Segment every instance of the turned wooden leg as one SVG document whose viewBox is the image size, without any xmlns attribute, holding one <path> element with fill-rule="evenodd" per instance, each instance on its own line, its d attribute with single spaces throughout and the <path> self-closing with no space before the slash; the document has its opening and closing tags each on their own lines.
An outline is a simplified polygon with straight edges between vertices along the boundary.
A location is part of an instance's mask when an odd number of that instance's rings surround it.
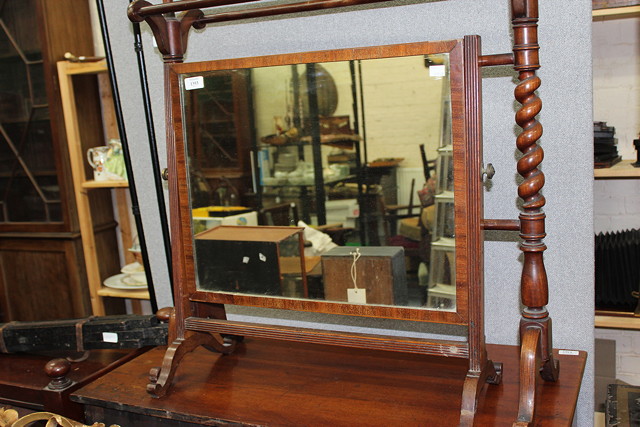
<svg viewBox="0 0 640 427">
<path fill-rule="evenodd" d="M 469 427 L 473 427 L 474 417 L 477 410 L 478 399 L 485 382 L 492 384 L 500 384 L 502 377 L 502 364 L 493 362 L 488 360 L 480 372 L 468 371 L 463 387 L 462 402 L 460 420 L 460 426 Z"/>
<path fill-rule="evenodd" d="M 235 347 L 235 341 L 229 342 L 224 340 L 220 334 L 212 334 L 200 332 L 187 331 L 184 338 L 177 338 L 166 350 L 161 367 L 151 368 L 149 376 L 150 382 L 147 386 L 147 392 L 153 396 L 158 398 L 165 395 L 170 387 L 177 369 L 183 357 L 201 345 L 210 350 L 218 351 L 224 354 L 228 354 L 232 352 Z"/>
</svg>

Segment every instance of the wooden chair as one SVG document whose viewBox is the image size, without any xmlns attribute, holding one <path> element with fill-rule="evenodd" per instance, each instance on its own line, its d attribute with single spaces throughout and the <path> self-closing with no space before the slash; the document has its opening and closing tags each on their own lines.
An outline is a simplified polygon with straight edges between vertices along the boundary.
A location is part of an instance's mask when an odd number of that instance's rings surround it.
<svg viewBox="0 0 640 427">
<path fill-rule="evenodd" d="M 384 198 L 381 200 L 385 224 L 385 230 L 388 237 L 395 236 L 398 230 L 398 220 L 413 217 L 420 214 L 413 214 L 414 205 L 415 178 L 411 180 L 411 185 L 410 196 L 408 205 L 391 204 L 389 205 L 384 202 Z M 400 213 L 401 211 L 405 211 L 405 213 Z"/>
<path fill-rule="evenodd" d="M 260 209 L 258 213 L 258 220 L 260 225 L 275 226 L 284 226 L 297 225 L 299 219 L 297 205 L 294 203 L 281 203 Z"/>
</svg>

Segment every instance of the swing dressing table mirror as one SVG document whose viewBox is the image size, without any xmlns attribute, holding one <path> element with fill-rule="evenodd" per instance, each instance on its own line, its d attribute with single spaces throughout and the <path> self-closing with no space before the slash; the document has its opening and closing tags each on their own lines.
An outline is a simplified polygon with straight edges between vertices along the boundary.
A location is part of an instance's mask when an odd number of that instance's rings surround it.
<svg viewBox="0 0 640 427">
<path fill-rule="evenodd" d="M 182 357 L 200 345 L 226 353 L 231 352 L 243 336 L 248 336 L 434 355 L 468 359 L 469 367 L 464 386 L 460 421 L 462 425 L 472 425 L 478 397 L 484 383 L 500 383 L 501 365 L 487 359 L 484 339 L 483 292 L 483 229 L 519 230 L 525 242 L 522 247 L 525 257 L 522 285 L 523 293 L 521 401 L 517 424 L 526 425 L 533 420 L 537 363 L 542 363 L 541 373 L 544 379 L 555 380 L 558 370 L 551 351 L 550 320 L 546 311 L 546 277 L 542 260 L 544 229 L 543 198 L 539 194 L 544 179 L 537 167 L 543 155 L 536 142 L 541 132 L 535 116 L 539 110 L 539 102 L 533 93 L 539 83 L 534 70 L 538 68 L 536 32 L 537 2 L 513 0 L 513 19 L 516 42 L 513 54 L 481 55 L 479 36 L 469 36 L 456 40 L 349 49 L 197 63 L 181 63 L 190 26 L 201 27 L 209 21 L 187 1 L 155 6 L 139 0 L 131 4 L 129 15 L 132 20 L 146 20 L 153 30 L 166 63 L 166 101 L 168 116 L 169 185 L 170 189 L 175 306 L 170 325 L 169 345 L 162 367 L 152 370 L 148 392 L 158 397 L 167 393 Z M 226 286 L 216 282 L 223 269 L 207 269 L 211 259 L 225 251 L 223 245 L 212 251 L 201 246 L 210 232 L 195 233 L 192 221 L 192 196 L 189 185 L 193 132 L 187 112 L 194 109 L 193 85 L 200 86 L 224 74 L 267 73 L 278 68 L 302 67 L 312 71 L 316 64 L 388 61 L 416 58 L 422 60 L 431 55 L 447 58 L 445 98 L 449 102 L 453 173 L 455 262 L 449 262 L 450 276 L 455 277 L 455 308 L 443 310 L 401 305 L 344 303 L 311 297 L 305 291 L 302 298 L 288 296 L 280 286 L 261 288 L 255 279 Z M 484 168 L 482 163 L 481 98 L 481 66 L 514 64 L 522 79 L 515 96 L 524 106 L 515 120 L 526 130 L 518 137 L 518 148 L 525 154 L 517 170 L 525 179 L 518 192 L 524 200 L 524 211 L 518 220 L 483 220 L 482 196 Z M 227 321 L 225 313 L 225 304 L 343 315 L 350 315 L 467 326 L 466 342 L 381 336 Z M 273 243 L 269 257 L 261 250 L 251 254 L 229 251 L 242 264 L 249 264 L 256 258 L 282 266 L 282 257 L 293 258 L 298 264 L 297 271 L 304 277 L 305 261 L 300 252 L 300 233 L 291 228 L 286 236 L 244 240 Z M 307 73 L 310 111 L 314 104 L 313 71 Z M 260 226 L 253 234 L 279 234 L 284 230 Z M 188 10 L 180 19 L 161 13 Z M 311 128 L 320 126 L 311 115 Z M 207 7 L 202 0 L 199 7 Z"/>
<path fill-rule="evenodd" d="M 464 102 L 470 95 L 465 89 L 463 57 L 466 43 L 461 39 L 443 42 L 388 46 L 214 62 L 176 64 L 171 67 L 171 85 L 178 88 L 181 101 L 176 130 L 176 149 L 186 154 L 185 179 L 192 183 L 192 164 L 197 164 L 198 133 L 209 132 L 203 122 L 218 121 L 217 109 L 231 111 L 238 102 L 225 91 L 233 85 L 222 86 L 224 80 L 234 81 L 236 76 L 249 76 L 249 114 L 257 124 L 267 122 L 281 111 L 286 98 L 294 98 L 313 106 L 321 103 L 318 95 L 323 88 L 314 78 L 318 69 L 329 71 L 337 83 L 336 96 L 340 104 L 353 105 L 351 74 L 355 62 L 364 75 L 365 85 L 360 85 L 365 97 L 374 88 L 397 97 L 400 103 L 389 103 L 386 96 L 381 96 L 384 105 L 367 102 L 367 111 L 374 115 L 374 108 L 386 120 L 383 126 L 390 135 L 406 133 L 426 134 L 428 129 L 440 129 L 445 123 L 440 144 L 428 148 L 430 152 L 438 152 L 438 145 L 454 155 L 444 156 L 445 168 L 452 168 L 443 178 L 438 198 L 446 199 L 449 212 L 441 207 L 441 231 L 429 237 L 428 245 L 435 246 L 446 240 L 448 251 L 464 260 L 471 256 L 468 235 L 475 229 L 466 222 L 466 208 L 482 198 L 467 191 L 470 171 L 464 166 L 471 157 L 480 158 L 479 143 L 470 144 L 464 130 L 479 125 L 470 121 L 474 116 L 465 112 L 474 101 Z M 193 253 L 193 260 L 186 260 L 189 289 L 191 297 L 205 302 L 399 319 L 406 320 L 427 320 L 462 325 L 468 322 L 468 287 L 466 278 L 478 274 L 465 270 L 472 267 L 463 261 L 458 273 L 454 257 L 434 257 L 430 270 L 442 272 L 452 293 L 451 305 L 429 307 L 417 298 L 408 298 L 403 276 L 394 290 L 403 294 L 387 305 L 371 301 L 345 307 L 346 295 L 309 288 L 304 271 L 311 261 L 318 261 L 317 257 L 300 257 L 299 232 L 292 234 L 295 228 L 251 227 L 225 227 L 203 232 L 184 221 L 184 251 Z M 322 120 L 306 112 L 289 121 L 299 123 L 292 131 L 299 135 L 291 144 L 294 151 L 318 148 L 324 136 L 317 131 Z M 367 276 L 367 271 L 359 267 L 363 290 L 374 293 L 388 281 Z M 291 74 L 309 82 L 293 96 L 287 96 Z M 269 235 L 288 234 L 268 255 L 267 242 L 259 243 L 262 239 L 269 240 Z M 189 194 L 182 195 L 180 205 L 195 209 L 193 186 L 189 186 Z M 406 103 L 418 112 L 410 120 L 416 127 L 400 119 Z M 281 279 L 286 273 L 299 276 L 297 282 L 285 289 Z M 429 105 L 434 97 L 438 100 L 431 118 L 418 101 Z M 390 151 L 404 143 L 399 137 L 388 143 Z M 339 134 L 330 137 L 330 144 L 343 143 Z M 350 121 L 353 115 L 341 115 L 340 120 Z M 344 139 L 358 135 L 345 134 Z M 221 106 L 225 99 L 230 105 Z M 458 201 L 454 214 L 454 200 Z"/>
</svg>

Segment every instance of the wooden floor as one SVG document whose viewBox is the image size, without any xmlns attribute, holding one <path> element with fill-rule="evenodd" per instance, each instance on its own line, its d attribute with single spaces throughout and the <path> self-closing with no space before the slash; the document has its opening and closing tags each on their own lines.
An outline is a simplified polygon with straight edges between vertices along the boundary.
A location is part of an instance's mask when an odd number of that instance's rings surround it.
<svg viewBox="0 0 640 427">
<path fill-rule="evenodd" d="M 303 426 L 449 426 L 458 425 L 462 387 L 466 369 L 466 360 L 275 341 L 248 338 L 234 355 L 221 356 L 201 348 L 186 356 L 176 375 L 171 394 L 160 399 L 151 398 L 145 391 L 149 369 L 160 364 L 164 349 L 153 349 L 76 392 L 71 398 L 86 404 L 91 418 L 86 420 L 137 426 L 154 425 L 153 417 L 164 418 L 162 425 L 225 425 L 230 422 L 239 425 Z M 560 381 L 538 386 L 543 396 L 539 403 L 537 426 L 571 426 L 587 353 L 574 351 L 575 355 L 558 355 L 561 368 Z M 480 401 L 480 410 L 476 417 L 477 426 L 510 425 L 516 419 L 518 399 L 518 348 L 511 346 L 489 345 L 489 354 L 492 360 L 504 362 L 504 381 L 500 386 L 487 385 Z"/>
</svg>

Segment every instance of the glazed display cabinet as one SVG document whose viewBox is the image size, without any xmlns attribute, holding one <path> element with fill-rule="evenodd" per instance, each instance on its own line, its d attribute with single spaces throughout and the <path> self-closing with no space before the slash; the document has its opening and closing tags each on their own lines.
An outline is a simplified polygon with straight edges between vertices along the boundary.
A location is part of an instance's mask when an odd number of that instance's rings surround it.
<svg viewBox="0 0 640 427">
<path fill-rule="evenodd" d="M 0 6 L 0 322 L 82 317 L 90 314 L 89 296 L 76 208 L 74 200 L 56 66 L 57 61 L 63 60 L 66 52 L 82 55 L 93 55 L 93 44 L 88 3 L 69 0 L 2 0 Z M 110 190 L 100 190 L 91 193 L 91 203 L 100 214 L 94 220 L 98 239 L 97 250 L 102 254 L 109 254 L 118 249 Z M 100 99 L 83 99 L 84 122 L 88 132 L 102 139 L 103 130 L 93 125 L 100 122 Z M 89 146 L 97 145 L 91 141 L 86 141 Z"/>
</svg>

